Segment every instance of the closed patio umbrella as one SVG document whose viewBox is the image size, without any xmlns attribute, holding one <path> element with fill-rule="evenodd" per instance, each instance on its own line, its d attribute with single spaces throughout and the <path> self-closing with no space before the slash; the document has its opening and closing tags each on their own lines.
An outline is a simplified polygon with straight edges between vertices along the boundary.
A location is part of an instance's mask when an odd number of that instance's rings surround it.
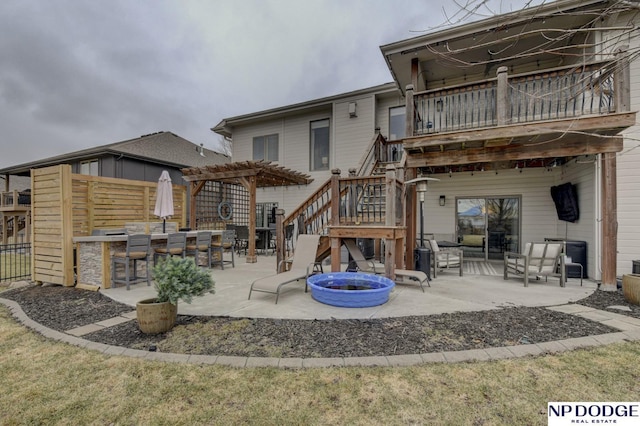
<svg viewBox="0 0 640 426">
<path fill-rule="evenodd" d="M 159 218 L 163 219 L 163 233 L 166 233 L 166 219 L 171 217 L 174 213 L 172 188 L 171 179 L 168 171 L 164 170 L 161 174 L 158 183 L 154 213 Z"/>
</svg>

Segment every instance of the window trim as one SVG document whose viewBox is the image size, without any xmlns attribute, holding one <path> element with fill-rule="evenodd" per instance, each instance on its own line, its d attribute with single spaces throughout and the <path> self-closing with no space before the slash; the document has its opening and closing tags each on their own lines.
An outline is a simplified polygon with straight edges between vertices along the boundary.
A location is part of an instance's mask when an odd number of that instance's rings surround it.
<svg viewBox="0 0 640 426">
<path fill-rule="evenodd" d="M 320 119 L 314 120 L 309 121 L 309 171 L 323 171 L 331 169 L 331 121 L 329 117 Z M 321 122 L 326 122 L 327 124 L 326 128 L 328 129 L 327 134 L 327 150 L 328 150 L 326 167 L 320 167 L 318 168 L 314 167 L 314 145 L 315 147 L 314 138 L 313 127 L 314 123 L 319 123 Z"/>
<path fill-rule="evenodd" d="M 271 134 L 267 134 L 255 136 L 252 139 L 252 157 L 253 161 L 261 161 L 259 160 L 268 161 L 272 161 L 279 162 L 279 133 L 273 133 Z M 262 158 L 255 158 L 255 146 L 257 138 L 263 138 L 263 154 Z M 276 159 L 269 158 L 269 149 L 268 142 L 270 137 L 275 137 Z"/>
<path fill-rule="evenodd" d="M 79 162 L 78 169 L 79 174 L 81 174 L 93 176 L 100 176 L 100 162 L 98 158 L 93 158 L 95 159 L 84 160 Z M 89 167 L 88 173 L 84 173 L 83 174 L 82 169 L 85 164 Z M 95 164 L 96 170 L 95 169 L 96 174 L 91 174 L 92 164 Z"/>
<path fill-rule="evenodd" d="M 395 114 L 398 115 L 404 115 L 406 122 L 406 105 L 396 105 L 398 106 L 389 107 L 388 114 L 388 137 L 390 141 L 403 140 L 406 136 L 406 131 L 405 126 L 402 126 L 402 132 L 401 136 L 392 138 L 392 132 L 391 123 L 392 111 L 395 110 L 404 109 L 404 114 Z"/>
</svg>

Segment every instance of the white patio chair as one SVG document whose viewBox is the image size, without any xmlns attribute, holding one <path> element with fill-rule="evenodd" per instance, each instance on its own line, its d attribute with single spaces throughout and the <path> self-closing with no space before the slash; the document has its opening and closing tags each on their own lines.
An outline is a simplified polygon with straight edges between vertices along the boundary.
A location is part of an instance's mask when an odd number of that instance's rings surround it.
<svg viewBox="0 0 640 426">
<path fill-rule="evenodd" d="M 549 276 L 558 276 L 560 280 L 560 286 L 564 286 L 565 280 L 565 272 L 563 250 L 563 243 L 541 242 L 526 243 L 523 253 L 504 252 L 504 280 L 508 279 L 509 274 L 524 277 L 524 287 L 528 286 L 530 275 L 535 276 L 537 281 L 543 275 L 546 282 Z"/>
<path fill-rule="evenodd" d="M 443 270 L 455 268 L 459 269 L 459 276 L 463 276 L 463 251 L 457 248 L 440 249 L 436 240 L 432 239 L 428 241 L 431 248 L 431 259 L 434 279 L 435 277 L 436 279 L 438 271 L 442 272 Z"/>
</svg>

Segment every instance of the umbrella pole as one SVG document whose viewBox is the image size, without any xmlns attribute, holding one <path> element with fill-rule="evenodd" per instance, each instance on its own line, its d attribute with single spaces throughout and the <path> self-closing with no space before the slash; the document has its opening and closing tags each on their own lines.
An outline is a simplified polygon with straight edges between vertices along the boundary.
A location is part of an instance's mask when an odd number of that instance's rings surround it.
<svg viewBox="0 0 640 426">
<path fill-rule="evenodd" d="M 162 232 L 165 233 L 166 233 L 166 219 L 163 219 L 163 225 Z"/>
</svg>

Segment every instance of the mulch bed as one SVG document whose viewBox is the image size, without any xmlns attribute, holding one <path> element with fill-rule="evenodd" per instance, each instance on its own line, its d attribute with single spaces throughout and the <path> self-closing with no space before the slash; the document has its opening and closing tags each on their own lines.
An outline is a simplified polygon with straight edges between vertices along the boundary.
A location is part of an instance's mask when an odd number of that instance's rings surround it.
<svg viewBox="0 0 640 426">
<path fill-rule="evenodd" d="M 535 307 L 507 307 L 495 310 L 379 319 L 317 320 L 253 319 L 244 318 L 187 316 L 179 315 L 176 326 L 171 332 L 152 336 L 141 333 L 135 320 L 83 336 L 92 341 L 138 349 L 178 353 L 245 356 L 309 357 L 339 357 L 395 355 L 452 351 L 534 343 L 608 333 L 618 331 L 605 325 L 575 316 Z M 29 286 L 0 292 L 0 297 L 16 301 L 31 319 L 55 330 L 63 331 L 111 318 L 135 309 L 114 301 L 98 292 L 58 286 Z M 597 291 L 577 303 L 587 306 L 640 318 L 640 307 L 627 303 L 620 292 Z M 611 306 L 622 306 L 630 310 L 611 309 Z"/>
</svg>

